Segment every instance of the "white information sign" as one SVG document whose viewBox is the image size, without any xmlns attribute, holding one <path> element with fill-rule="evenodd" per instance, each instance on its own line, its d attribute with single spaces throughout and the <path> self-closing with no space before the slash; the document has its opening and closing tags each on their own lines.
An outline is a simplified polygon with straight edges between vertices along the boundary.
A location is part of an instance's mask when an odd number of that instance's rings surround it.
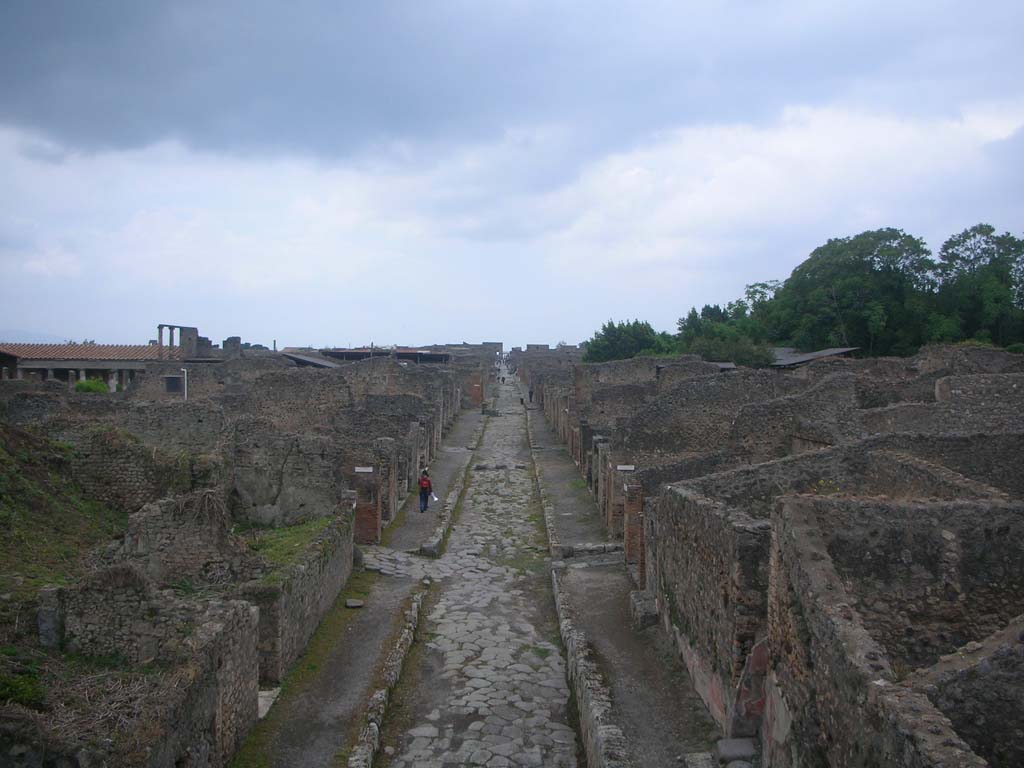
<svg viewBox="0 0 1024 768">
<path fill-rule="evenodd" d="M 617 471 L 635 471 L 635 465 L 617 465 Z"/>
<path fill-rule="evenodd" d="M 373 467 L 360 466 L 356 466 L 353 470 L 357 473 L 373 473 L 374 469 Z"/>
</svg>

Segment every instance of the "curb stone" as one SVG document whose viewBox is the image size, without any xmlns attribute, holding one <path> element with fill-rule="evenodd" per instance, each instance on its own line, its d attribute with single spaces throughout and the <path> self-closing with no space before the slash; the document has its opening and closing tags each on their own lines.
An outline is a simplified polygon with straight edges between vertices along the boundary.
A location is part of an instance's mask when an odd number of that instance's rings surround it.
<svg viewBox="0 0 1024 768">
<path fill-rule="evenodd" d="M 529 409 L 525 409 L 528 443 L 530 448 L 534 479 L 539 493 L 549 545 L 549 551 L 552 558 L 557 559 L 573 556 L 574 547 L 562 547 L 554 523 L 555 509 L 545 489 L 543 481 L 543 473 L 536 459 L 535 452 L 536 448 L 532 428 L 532 418 Z M 571 554 L 564 554 L 567 549 Z"/>
<path fill-rule="evenodd" d="M 568 677 L 576 698 L 581 736 L 587 756 L 587 765 L 591 768 L 626 768 L 626 740 L 620 727 L 612 720 L 612 703 L 610 691 L 593 657 L 593 652 L 584 633 L 576 627 L 574 612 L 562 587 L 562 580 L 558 570 L 552 570 L 551 577 L 561 637 L 566 650 Z"/>
<path fill-rule="evenodd" d="M 616 550 L 615 545 L 588 545 L 562 547 L 554 525 L 554 507 L 544 488 L 542 471 L 536 459 L 530 411 L 526 409 L 527 436 L 530 447 L 534 478 L 540 495 L 552 558 L 562 562 L 554 564 L 551 571 L 553 593 L 560 634 L 566 653 L 566 668 L 568 680 L 575 696 L 581 739 L 583 743 L 589 768 L 625 768 L 627 764 L 625 735 L 612 718 L 612 702 L 609 688 L 593 657 L 593 652 L 584 632 L 577 628 L 574 613 L 567 594 L 563 592 L 559 565 L 564 566 L 563 557 L 573 557 L 577 552 L 591 554 Z"/>
<path fill-rule="evenodd" d="M 383 671 L 384 687 L 376 690 L 369 699 L 363 719 L 365 723 L 347 761 L 348 768 L 371 768 L 376 754 L 380 747 L 380 730 L 388 709 L 390 693 L 398 682 L 405 659 L 413 643 L 419 619 L 420 610 L 426 589 L 414 594 L 410 607 L 405 611 L 404 624 L 384 664 Z"/>
</svg>

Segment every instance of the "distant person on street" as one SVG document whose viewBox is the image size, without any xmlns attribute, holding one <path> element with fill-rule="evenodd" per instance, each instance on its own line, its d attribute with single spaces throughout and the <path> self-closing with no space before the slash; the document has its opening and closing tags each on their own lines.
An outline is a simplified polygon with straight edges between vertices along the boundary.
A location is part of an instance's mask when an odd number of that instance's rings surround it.
<svg viewBox="0 0 1024 768">
<path fill-rule="evenodd" d="M 431 480 L 427 469 L 423 469 L 418 482 L 419 490 L 419 496 L 420 512 L 422 513 L 427 511 L 429 505 L 429 501 L 433 491 Z"/>
<path fill-rule="evenodd" d="M 533 399 L 534 392 L 532 388 L 528 389 L 529 402 L 532 403 Z"/>
</svg>

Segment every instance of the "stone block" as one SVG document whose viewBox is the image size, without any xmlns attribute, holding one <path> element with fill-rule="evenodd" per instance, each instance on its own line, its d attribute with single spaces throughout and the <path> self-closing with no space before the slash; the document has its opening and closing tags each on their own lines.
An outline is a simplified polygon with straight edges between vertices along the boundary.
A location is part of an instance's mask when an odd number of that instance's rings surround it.
<svg viewBox="0 0 1024 768">
<path fill-rule="evenodd" d="M 743 738 L 745 739 L 725 739 L 717 741 L 713 754 L 720 764 L 728 766 L 729 764 L 737 761 L 750 760 L 756 755 L 757 749 L 754 739 Z"/>
</svg>

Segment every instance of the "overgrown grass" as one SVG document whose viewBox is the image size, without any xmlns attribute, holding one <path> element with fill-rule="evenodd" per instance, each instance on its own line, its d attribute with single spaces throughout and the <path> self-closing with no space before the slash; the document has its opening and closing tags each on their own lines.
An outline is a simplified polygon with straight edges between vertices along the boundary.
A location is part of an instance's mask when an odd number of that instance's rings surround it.
<svg viewBox="0 0 1024 768">
<path fill-rule="evenodd" d="M 282 684 L 279 698 L 267 716 L 256 725 L 231 761 L 231 768 L 270 768 L 271 746 L 284 721 L 284 714 L 289 702 L 301 696 L 313 681 L 337 643 L 343 639 L 349 624 L 357 614 L 353 611 L 345 608 L 345 601 L 352 598 L 365 600 L 370 594 L 379 574 L 365 572 L 353 572 L 344 588 L 312 637 L 305 651 L 288 672 Z"/>
<path fill-rule="evenodd" d="M 313 540 L 335 520 L 335 516 L 325 516 L 295 525 L 273 528 L 253 527 L 239 531 L 248 538 L 250 548 L 257 552 L 264 560 L 276 570 L 293 563 L 300 554 L 306 550 Z"/>
<path fill-rule="evenodd" d="M 96 546 L 121 535 L 127 527 L 128 513 L 81 497 L 80 490 L 70 477 L 67 456 L 69 448 L 12 428 L 0 428 L 0 593 L 12 595 L 10 599 L 0 604 L 0 625 L 3 625 L 3 605 L 33 598 L 41 585 L 68 583 L 81 572 L 83 556 Z"/>
</svg>

